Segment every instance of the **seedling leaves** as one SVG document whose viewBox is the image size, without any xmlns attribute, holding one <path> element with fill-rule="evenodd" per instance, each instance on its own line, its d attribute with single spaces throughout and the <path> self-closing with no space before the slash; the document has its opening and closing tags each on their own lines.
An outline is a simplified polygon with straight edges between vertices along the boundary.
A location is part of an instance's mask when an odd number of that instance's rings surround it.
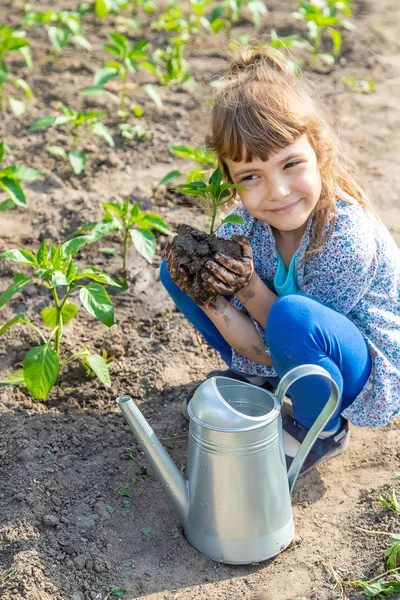
<svg viewBox="0 0 400 600">
<path fill-rule="evenodd" d="M 113 326 L 114 320 L 114 311 L 112 303 L 105 289 L 99 283 L 95 283 L 82 287 L 80 293 L 80 299 L 84 307 L 90 314 L 109 327 Z"/>
<path fill-rule="evenodd" d="M 141 529 L 142 533 L 147 536 L 148 535 L 152 532 L 152 527 L 145 527 Z"/>
<path fill-rule="evenodd" d="M 173 231 L 169 228 L 166 222 L 159 216 L 155 214 L 150 213 L 146 213 L 142 220 L 140 222 L 141 227 L 146 229 L 151 227 L 157 230 L 166 235 L 172 235 Z"/>
<path fill-rule="evenodd" d="M 31 395 L 36 399 L 42 399 L 46 398 L 49 392 L 57 380 L 59 369 L 59 358 L 56 351 L 51 348 L 50 343 L 47 343 L 41 346 L 31 348 L 26 355 L 23 362 L 24 378 L 26 386 Z"/>
<path fill-rule="evenodd" d="M 154 236 L 150 230 L 146 229 L 131 229 L 130 232 L 133 243 L 139 253 L 151 264 L 156 248 L 156 241 Z"/>
<path fill-rule="evenodd" d="M 64 243 L 62 247 L 63 252 L 65 257 L 71 256 L 76 253 L 79 249 L 92 240 L 91 236 L 80 236 Z"/>
<path fill-rule="evenodd" d="M 8 302 L 13 295 L 22 290 L 25 286 L 31 279 L 20 273 L 14 273 L 14 280 L 12 284 L 0 295 L 0 308 L 7 302 Z"/>
<path fill-rule="evenodd" d="M 221 224 L 226 223 L 244 224 L 245 222 L 242 218 L 236 215 L 230 215 L 225 218 L 221 220 Z"/>
<path fill-rule="evenodd" d="M 166 174 L 158 184 L 158 186 L 164 185 L 169 183 L 175 179 L 183 175 L 179 170 L 173 170 Z"/>
<path fill-rule="evenodd" d="M 117 493 L 121 496 L 125 496 L 131 498 L 132 498 L 133 494 L 128 490 L 123 489 L 125 488 L 119 488 L 117 491 Z"/>
<path fill-rule="evenodd" d="M 105 506 L 109 513 L 111 514 L 115 512 L 115 511 L 114 507 L 109 504 L 105 503 Z"/>
<path fill-rule="evenodd" d="M 23 372 L 23 370 L 22 369 L 12 373 L 0 381 L 0 384 L 17 385 L 24 385 L 25 383 Z"/>
<path fill-rule="evenodd" d="M 44 308 L 41 313 L 42 319 L 47 326 L 52 328 L 56 327 L 57 323 L 57 308 Z M 79 309 L 79 307 L 74 304 L 70 303 L 66 303 L 63 307 L 61 314 L 62 320 L 64 325 L 66 324 L 75 316 Z"/>
<path fill-rule="evenodd" d="M 18 182 L 8 177 L 2 177 L 0 180 L 0 185 L 13 201 L 17 205 L 21 206 L 26 207 L 26 199 L 22 188 Z"/>
<path fill-rule="evenodd" d="M 162 107 L 162 101 L 158 90 L 157 87 L 151 84 L 147 84 L 143 88 L 156 105 L 160 108 Z"/>
<path fill-rule="evenodd" d="M 22 264 L 30 265 L 31 266 L 35 266 L 37 263 L 35 255 L 30 251 L 23 249 L 11 249 L 0 254 L 0 258 L 4 258 L 16 261 Z"/>
<path fill-rule="evenodd" d="M 92 266 L 87 266 L 81 273 L 79 279 L 84 278 L 82 277 L 87 277 L 95 281 L 103 284 L 118 287 L 122 287 L 118 283 L 114 281 L 111 277 L 97 268 Z"/>
<path fill-rule="evenodd" d="M 86 360 L 93 371 L 103 384 L 107 387 L 111 387 L 111 380 L 108 366 L 103 357 L 97 354 L 90 354 L 86 356 Z"/>
<path fill-rule="evenodd" d="M 0 336 L 11 327 L 16 324 L 19 323 L 25 323 L 25 324 L 29 322 L 26 318 L 24 313 L 19 313 L 9 321 L 3 325 L 0 329 Z"/>
<path fill-rule="evenodd" d="M 75 174 L 77 175 L 81 174 L 85 167 L 87 161 L 87 157 L 84 153 L 75 151 L 71 151 L 68 155 L 71 166 Z"/>
</svg>

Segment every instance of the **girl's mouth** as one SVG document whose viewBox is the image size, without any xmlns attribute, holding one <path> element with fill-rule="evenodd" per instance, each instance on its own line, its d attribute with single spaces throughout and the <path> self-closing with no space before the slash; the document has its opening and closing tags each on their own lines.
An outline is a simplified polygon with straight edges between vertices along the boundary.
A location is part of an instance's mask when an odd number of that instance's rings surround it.
<svg viewBox="0 0 400 600">
<path fill-rule="evenodd" d="M 295 208 L 297 206 L 301 199 L 296 202 L 285 206 L 285 207 L 279 209 L 273 210 L 270 211 L 273 213 L 279 215 L 285 215 L 291 213 Z"/>
</svg>

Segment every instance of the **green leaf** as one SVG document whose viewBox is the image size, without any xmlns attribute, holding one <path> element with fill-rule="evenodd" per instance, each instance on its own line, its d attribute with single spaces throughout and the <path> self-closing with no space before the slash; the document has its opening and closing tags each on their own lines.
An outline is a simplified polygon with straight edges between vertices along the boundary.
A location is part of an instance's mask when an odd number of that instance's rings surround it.
<svg viewBox="0 0 400 600">
<path fill-rule="evenodd" d="M 21 116 L 25 113 L 25 105 L 23 101 L 16 98 L 10 97 L 9 96 L 8 100 L 11 109 L 14 115 L 18 117 Z"/>
<path fill-rule="evenodd" d="M 0 172 L 0 177 L 5 176 L 11 179 L 24 180 L 29 181 L 33 181 L 37 179 L 42 176 L 42 172 L 33 168 L 22 165 L 13 165 Z"/>
<path fill-rule="evenodd" d="M 50 343 L 30 349 L 26 355 L 23 362 L 23 368 L 25 384 L 30 394 L 36 399 L 45 399 L 53 386 L 56 382 L 59 371 L 59 358 L 57 352 L 51 348 Z"/>
<path fill-rule="evenodd" d="M 147 536 L 148 535 L 152 532 L 152 527 L 145 527 L 141 529 L 142 533 Z"/>
<path fill-rule="evenodd" d="M 68 41 L 69 33 L 67 29 L 50 26 L 47 31 L 48 31 L 48 36 L 52 45 L 58 53 L 62 52 Z"/>
<path fill-rule="evenodd" d="M 59 146 L 47 146 L 46 149 L 50 154 L 61 157 L 66 160 L 67 158 L 67 154 L 64 148 Z"/>
<path fill-rule="evenodd" d="M 174 233 L 173 232 L 162 218 L 156 214 L 150 213 L 145 213 L 143 218 L 140 222 L 141 228 L 148 229 L 153 228 L 162 233 L 166 235 L 170 235 Z"/>
<path fill-rule="evenodd" d="M 173 170 L 166 174 L 158 184 L 158 186 L 164 185 L 169 183 L 173 180 L 183 175 L 179 170 Z"/>
<path fill-rule="evenodd" d="M 29 85 L 25 80 L 20 78 L 13 79 L 13 83 L 21 89 L 22 89 L 25 94 L 29 99 L 33 99 L 33 94 L 31 89 Z"/>
<path fill-rule="evenodd" d="M 42 320 L 48 327 L 53 328 L 57 326 L 57 308 L 46 308 L 41 311 Z M 64 325 L 68 323 L 75 316 L 79 309 L 79 307 L 74 304 L 70 303 L 66 303 L 63 307 L 61 314 L 62 320 Z"/>
<path fill-rule="evenodd" d="M 28 131 L 32 132 L 44 127 L 48 127 L 53 125 L 56 119 L 56 117 L 44 117 L 37 120 L 29 127 Z"/>
<path fill-rule="evenodd" d="M 103 124 L 99 122 L 96 122 L 92 127 L 92 129 L 93 133 L 101 137 L 106 140 L 107 143 L 112 147 L 114 147 L 114 141 L 109 129 Z"/>
<path fill-rule="evenodd" d="M 80 291 L 80 299 L 86 311 L 110 328 L 114 322 L 114 311 L 112 303 L 104 287 L 97 283 L 93 283 L 83 287 Z"/>
<path fill-rule="evenodd" d="M 3 212 L 12 208 L 15 206 L 14 202 L 10 199 L 9 199 L 0 203 L 0 212 Z"/>
<path fill-rule="evenodd" d="M 72 152 L 69 152 L 68 156 L 72 169 L 76 175 L 79 175 L 84 169 L 87 161 L 87 157 L 84 153 L 75 151 L 70 151 Z"/>
<path fill-rule="evenodd" d="M 105 502 L 105 506 L 109 513 L 111 514 L 115 512 L 115 509 L 110 505 L 106 503 Z"/>
<path fill-rule="evenodd" d="M 126 490 L 123 488 L 119 488 L 117 491 L 118 495 L 125 497 L 133 498 L 133 493 L 128 490 Z"/>
<path fill-rule="evenodd" d="M 25 383 L 24 377 L 23 375 L 23 371 L 22 369 L 14 372 L 7 376 L 3 379 L 0 380 L 0 384 L 16 385 L 24 385 Z"/>
<path fill-rule="evenodd" d="M 7 302 L 10 300 L 13 295 L 22 290 L 29 281 L 32 279 L 24 275 L 19 273 L 15 273 L 13 282 L 0 296 L 0 308 Z"/>
<path fill-rule="evenodd" d="M 80 236 L 65 242 L 62 246 L 63 253 L 65 257 L 71 256 L 77 252 L 85 245 L 91 241 L 91 237 L 88 235 L 86 236 Z"/>
<path fill-rule="evenodd" d="M 25 207 L 27 206 L 26 201 L 25 195 L 22 188 L 18 182 L 12 179 L 7 177 L 0 178 L 0 185 L 14 203 L 19 206 Z"/>
<path fill-rule="evenodd" d="M 230 215 L 225 218 L 221 220 L 221 224 L 226 223 L 245 224 L 245 221 L 240 217 L 236 215 Z"/>
<path fill-rule="evenodd" d="M 160 108 L 162 107 L 162 100 L 158 90 L 157 86 L 150 84 L 146 84 L 143 88 L 156 105 Z"/>
<path fill-rule="evenodd" d="M 69 282 L 65 275 L 62 271 L 58 270 L 57 270 L 52 274 L 51 283 L 51 288 L 53 288 L 59 286 L 68 286 Z"/>
<path fill-rule="evenodd" d="M 1 141 L 0 144 L 0 164 L 3 160 L 5 151 L 5 146 L 3 141 Z"/>
<path fill-rule="evenodd" d="M 109 0 L 95 0 L 94 7 L 95 12 L 98 17 L 102 19 L 106 17 L 108 14 L 111 8 L 111 1 Z"/>
<path fill-rule="evenodd" d="M 96 72 L 94 77 L 94 81 L 95 87 L 103 86 L 111 79 L 118 75 L 118 71 L 116 68 L 104 66 L 104 67 L 99 68 Z"/>
<path fill-rule="evenodd" d="M 130 234 L 134 245 L 138 252 L 151 264 L 155 253 L 156 247 L 156 241 L 154 236 L 150 230 L 146 229 L 131 229 Z"/>
<path fill-rule="evenodd" d="M 0 258 L 3 258 L 16 261 L 20 263 L 32 266 L 36 266 L 37 262 L 35 255 L 30 251 L 22 249 L 11 249 L 0 254 Z"/>
<path fill-rule="evenodd" d="M 8 69 L 4 63 L 2 64 L 0 64 L 0 86 L 4 83 L 7 77 L 8 73 Z"/>
<path fill-rule="evenodd" d="M 118 287 L 122 287 L 105 273 L 99 269 L 95 267 L 91 266 L 87 266 L 81 273 L 78 279 L 85 277 L 87 277 L 93 280 L 103 284 Z"/>
<path fill-rule="evenodd" d="M 27 324 L 29 322 L 26 318 L 24 313 L 18 313 L 18 314 L 14 316 L 11 320 L 4 324 L 0 329 L 0 336 L 11 327 L 16 324 L 21 323 Z"/>
<path fill-rule="evenodd" d="M 100 380 L 106 387 L 111 387 L 111 379 L 108 366 L 104 359 L 99 354 L 94 354 L 92 355 L 87 355 L 85 358 L 89 365 L 96 375 Z"/>
</svg>

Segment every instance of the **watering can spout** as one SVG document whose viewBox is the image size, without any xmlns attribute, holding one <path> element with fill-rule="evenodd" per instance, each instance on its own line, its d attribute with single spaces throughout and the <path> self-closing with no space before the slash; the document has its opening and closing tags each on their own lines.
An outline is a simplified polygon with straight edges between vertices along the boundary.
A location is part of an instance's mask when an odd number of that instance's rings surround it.
<svg viewBox="0 0 400 600">
<path fill-rule="evenodd" d="M 188 485 L 173 461 L 163 447 L 152 429 L 130 396 L 119 396 L 116 401 L 130 427 L 149 461 L 169 500 L 183 527 L 185 527 L 187 520 L 189 508 L 189 502 Z"/>
</svg>

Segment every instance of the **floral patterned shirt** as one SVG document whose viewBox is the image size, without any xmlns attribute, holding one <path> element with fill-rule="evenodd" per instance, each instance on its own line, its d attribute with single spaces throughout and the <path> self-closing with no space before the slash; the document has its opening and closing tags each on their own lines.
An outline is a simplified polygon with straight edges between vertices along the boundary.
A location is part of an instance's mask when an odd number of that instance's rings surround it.
<svg viewBox="0 0 400 600">
<path fill-rule="evenodd" d="M 336 203 L 337 218 L 333 232 L 325 245 L 300 266 L 310 242 L 314 216 L 310 218 L 297 250 L 296 260 L 296 275 L 299 292 L 307 294 L 350 319 L 358 328 L 365 338 L 372 360 L 371 374 L 362 390 L 352 403 L 342 414 L 357 426 L 383 426 L 400 412 L 400 251 L 386 227 L 358 204 L 351 204 L 338 199 Z M 228 239 L 234 234 L 247 235 L 253 250 L 255 270 L 266 285 L 274 292 L 273 282 L 278 263 L 278 256 L 271 227 L 266 223 L 251 216 L 240 203 L 232 213 L 244 218 L 245 224 L 226 223 L 217 232 L 218 236 Z M 252 375 L 277 376 L 275 369 L 255 362 L 232 349 L 232 369 Z M 231 301 L 239 311 L 247 312 L 235 296 Z M 263 340 L 268 354 L 264 330 L 252 319 Z"/>
</svg>

